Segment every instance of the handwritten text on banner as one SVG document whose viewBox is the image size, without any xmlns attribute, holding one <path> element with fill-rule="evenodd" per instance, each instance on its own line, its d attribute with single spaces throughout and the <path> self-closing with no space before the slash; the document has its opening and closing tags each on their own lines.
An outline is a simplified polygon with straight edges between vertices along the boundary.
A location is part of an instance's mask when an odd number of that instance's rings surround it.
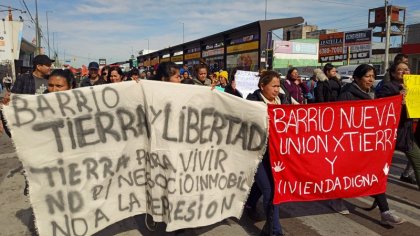
<svg viewBox="0 0 420 236">
<path fill-rule="evenodd" d="M 269 105 L 270 128 L 269 143 L 271 163 L 275 186 L 274 203 L 293 201 L 305 201 L 363 196 L 373 195 L 385 192 L 387 179 L 395 144 L 396 133 L 401 111 L 401 96 L 365 101 L 340 102 L 324 104 L 287 106 L 275 105 Z"/>
<path fill-rule="evenodd" d="M 407 93 L 405 99 L 406 104 L 407 106 L 408 116 L 411 118 L 420 118 L 420 75 L 404 75 L 404 83 L 406 87 Z"/>
<path fill-rule="evenodd" d="M 147 212 L 152 215 L 154 220 L 166 222 L 168 231 L 212 224 L 229 217 L 239 218 L 251 185 L 256 168 L 265 149 L 267 120 L 266 107 L 258 103 L 246 101 L 239 98 L 202 87 L 150 81 L 141 81 L 99 86 L 37 96 L 23 95 L 13 95 L 11 104 L 5 110 L 19 157 L 23 163 L 29 183 L 31 201 L 40 235 L 90 235 L 122 219 Z"/>
</svg>

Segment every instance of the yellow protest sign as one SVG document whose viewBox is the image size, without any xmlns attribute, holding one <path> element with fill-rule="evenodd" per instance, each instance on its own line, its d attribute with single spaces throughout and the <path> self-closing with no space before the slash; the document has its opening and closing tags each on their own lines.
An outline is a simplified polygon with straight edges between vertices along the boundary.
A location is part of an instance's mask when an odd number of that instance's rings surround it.
<svg viewBox="0 0 420 236">
<path fill-rule="evenodd" d="M 409 118 L 420 118 L 420 75 L 404 75 L 404 83 L 406 87 L 407 93 L 405 99 L 406 104 Z"/>
</svg>

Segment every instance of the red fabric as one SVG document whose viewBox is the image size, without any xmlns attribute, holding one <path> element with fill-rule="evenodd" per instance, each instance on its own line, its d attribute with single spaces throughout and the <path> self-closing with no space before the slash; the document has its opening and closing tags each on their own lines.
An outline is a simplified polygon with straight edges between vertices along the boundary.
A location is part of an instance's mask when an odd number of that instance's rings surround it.
<svg viewBox="0 0 420 236">
<path fill-rule="evenodd" d="M 88 74 L 88 69 L 86 65 L 82 65 L 81 71 L 81 75 L 83 76 L 87 76 Z"/>
<path fill-rule="evenodd" d="M 270 159 L 274 181 L 274 204 L 292 201 L 306 201 L 341 198 L 347 198 L 385 193 L 388 173 L 386 169 L 390 167 L 395 145 L 396 133 L 400 117 L 402 96 L 396 96 L 387 98 L 371 100 L 327 103 L 308 105 L 269 105 L 268 109 L 269 117 L 269 143 Z"/>
<path fill-rule="evenodd" d="M 418 43 L 416 44 L 403 44 L 402 49 L 402 53 L 410 55 L 413 54 L 420 54 L 420 44 Z"/>
</svg>

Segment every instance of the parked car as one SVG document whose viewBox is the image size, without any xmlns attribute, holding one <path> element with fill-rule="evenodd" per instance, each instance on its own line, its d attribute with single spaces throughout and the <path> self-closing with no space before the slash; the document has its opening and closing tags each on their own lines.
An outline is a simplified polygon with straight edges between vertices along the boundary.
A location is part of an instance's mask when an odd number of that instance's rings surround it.
<svg viewBox="0 0 420 236">
<path fill-rule="evenodd" d="M 305 81 L 310 80 L 310 76 L 306 75 L 299 75 L 302 79 L 303 80 Z"/>
<path fill-rule="evenodd" d="M 353 77 L 349 75 L 340 75 L 341 77 L 341 81 L 343 85 L 348 83 L 352 83 L 353 81 Z"/>
<path fill-rule="evenodd" d="M 375 78 L 375 80 L 373 85 L 374 89 L 378 84 L 380 82 L 384 79 L 385 75 L 386 74 L 381 74 L 383 75 L 377 75 Z"/>
</svg>

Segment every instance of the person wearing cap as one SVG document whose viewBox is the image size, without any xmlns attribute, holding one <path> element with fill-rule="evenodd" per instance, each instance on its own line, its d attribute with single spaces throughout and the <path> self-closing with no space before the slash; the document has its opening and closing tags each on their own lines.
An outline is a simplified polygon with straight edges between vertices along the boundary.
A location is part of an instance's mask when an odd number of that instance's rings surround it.
<svg viewBox="0 0 420 236">
<path fill-rule="evenodd" d="M 43 94 L 47 90 L 48 86 L 48 77 L 51 72 L 51 66 L 54 61 L 45 55 L 37 55 L 33 60 L 33 69 L 32 73 L 25 73 L 18 76 L 15 82 L 10 91 L 6 91 L 6 93 L 2 101 L 3 105 L 8 105 L 10 101 L 10 97 L 11 93 L 20 94 L 30 94 L 28 95 Z M 0 114 L 1 122 L 0 126 L 6 124 L 2 114 Z M 6 126 L 3 127 L 10 138 L 10 132 Z"/>
<path fill-rule="evenodd" d="M 44 55 L 36 55 L 33 60 L 33 69 L 32 73 L 25 73 L 18 76 L 15 82 L 10 91 L 3 99 L 3 104 L 7 106 L 10 101 L 10 93 L 22 94 L 30 94 L 28 95 L 43 94 L 48 88 L 48 77 L 51 72 L 51 67 L 54 60 L 51 60 L 48 56 Z M 11 133 L 7 126 L 7 123 L 2 114 L 0 114 L 1 122 L 6 133 L 11 138 Z M 24 194 L 27 195 L 28 193 L 28 183 L 25 179 L 25 183 Z"/>
<path fill-rule="evenodd" d="M 88 66 L 88 76 L 81 81 L 80 86 L 81 87 L 85 87 L 99 85 L 106 83 L 99 75 L 99 64 L 96 62 L 90 62 Z"/>
<path fill-rule="evenodd" d="M 51 72 L 51 67 L 54 60 L 52 60 L 46 55 L 37 55 L 33 60 L 33 72 L 28 74 L 28 73 L 23 74 L 18 77 L 15 82 L 11 90 L 11 93 L 22 94 L 43 94 L 48 86 L 48 77 Z"/>
</svg>

